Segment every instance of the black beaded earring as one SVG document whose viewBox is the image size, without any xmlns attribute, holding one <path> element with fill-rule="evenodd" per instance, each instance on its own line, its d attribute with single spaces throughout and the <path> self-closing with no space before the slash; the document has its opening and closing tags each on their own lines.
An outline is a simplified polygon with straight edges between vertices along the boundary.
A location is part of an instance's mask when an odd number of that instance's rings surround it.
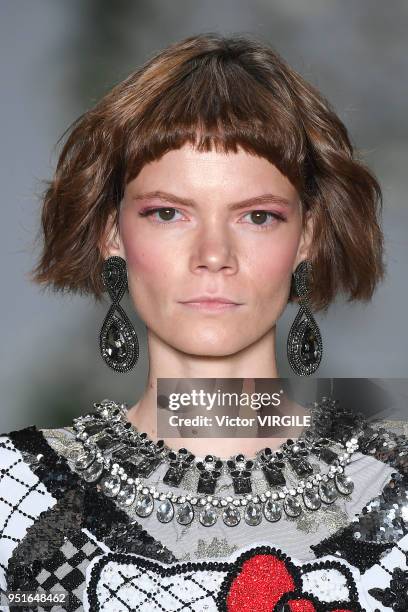
<svg viewBox="0 0 408 612">
<path fill-rule="evenodd" d="M 297 295 L 300 299 L 300 307 L 295 319 L 292 324 L 288 337 L 287 344 L 287 353 L 290 366 L 295 373 L 300 376 L 307 376 L 316 371 L 320 364 L 322 357 L 323 349 L 322 340 L 319 328 L 313 316 L 307 299 L 308 291 L 308 278 L 311 267 L 310 261 L 306 260 L 299 264 L 293 274 L 294 281 L 294 285 Z"/>
<path fill-rule="evenodd" d="M 119 302 L 122 298 L 127 288 L 127 271 L 125 259 L 118 256 L 112 256 L 104 261 L 102 275 L 103 283 L 113 301 L 104 320 L 99 337 L 99 343 L 101 355 L 106 364 L 112 369 L 120 373 L 126 372 L 133 368 L 139 357 L 139 346 L 137 334 L 131 322 Z"/>
</svg>

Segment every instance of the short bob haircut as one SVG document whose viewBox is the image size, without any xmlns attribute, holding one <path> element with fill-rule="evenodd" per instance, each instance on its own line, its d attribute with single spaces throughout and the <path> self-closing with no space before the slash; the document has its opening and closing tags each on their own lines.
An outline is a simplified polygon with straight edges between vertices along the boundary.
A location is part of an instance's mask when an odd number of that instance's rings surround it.
<svg viewBox="0 0 408 612">
<path fill-rule="evenodd" d="M 97 104 L 74 121 L 62 137 L 68 136 L 60 154 L 55 174 L 44 191 L 41 216 L 42 254 L 36 266 L 30 273 L 30 280 L 61 290 L 91 295 L 99 302 L 105 290 L 101 277 L 107 224 L 111 217 L 118 228 L 118 215 L 125 185 L 137 176 L 143 165 L 188 142 L 201 151 L 237 152 L 238 146 L 273 163 L 292 183 L 298 191 L 304 212 L 313 215 L 313 236 L 308 258 L 312 265 L 309 288 L 309 303 L 314 310 L 326 310 L 339 291 L 349 295 L 348 301 L 370 299 L 385 270 L 383 259 L 383 235 L 378 221 L 383 207 L 381 188 L 375 176 L 357 156 L 344 125 L 326 99 L 294 70 L 271 47 L 240 33 L 227 38 L 212 32 L 186 38 L 155 54 L 142 66 L 108 92 Z M 289 302 L 298 301 L 291 286 Z"/>
</svg>

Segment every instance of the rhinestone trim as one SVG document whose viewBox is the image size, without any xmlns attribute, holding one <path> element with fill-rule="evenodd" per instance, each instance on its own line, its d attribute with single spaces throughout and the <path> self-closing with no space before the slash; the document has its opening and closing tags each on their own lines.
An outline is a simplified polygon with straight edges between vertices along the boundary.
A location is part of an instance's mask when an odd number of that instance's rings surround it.
<svg viewBox="0 0 408 612">
<path fill-rule="evenodd" d="M 182 525 L 190 524 L 195 517 L 205 526 L 213 526 L 220 515 L 227 526 L 237 526 L 243 518 L 247 525 L 258 525 L 264 516 L 270 522 L 278 521 L 281 517 L 296 518 L 303 512 L 317 511 L 322 504 L 332 504 L 339 495 L 349 495 L 352 491 L 352 481 L 343 473 L 352 455 L 358 448 L 358 440 L 354 437 L 344 443 L 344 450 L 336 462 L 331 464 L 327 472 L 322 474 L 312 474 L 297 483 L 296 487 L 279 486 L 271 487 L 263 493 L 257 494 L 249 493 L 231 496 L 177 494 L 171 491 L 162 491 L 149 483 L 137 473 L 137 465 L 112 459 L 111 454 L 126 449 L 126 436 L 132 440 L 132 447 L 125 452 L 137 453 L 147 445 L 156 444 L 158 451 L 164 458 L 175 451 L 164 446 L 163 441 L 155 443 L 148 440 L 146 434 L 138 432 L 125 417 L 127 406 L 108 399 L 94 403 L 95 411 L 73 420 L 77 439 L 83 446 L 76 459 L 75 469 L 86 481 L 96 483 L 108 497 L 117 498 L 120 505 L 135 505 L 136 514 L 141 517 L 157 514 L 156 500 L 160 503 L 169 500 L 174 508 L 167 523 L 174 519 Z M 103 424 L 102 429 L 90 436 L 85 430 L 99 421 Z M 282 448 L 291 449 L 300 445 L 289 440 Z M 256 460 L 258 469 L 262 469 L 262 464 Z M 269 511 L 273 501 L 274 515 Z M 222 469 L 229 471 L 226 461 Z M 235 508 L 238 512 L 232 513 L 230 508 Z M 131 472 L 132 465 L 135 471 Z"/>
</svg>

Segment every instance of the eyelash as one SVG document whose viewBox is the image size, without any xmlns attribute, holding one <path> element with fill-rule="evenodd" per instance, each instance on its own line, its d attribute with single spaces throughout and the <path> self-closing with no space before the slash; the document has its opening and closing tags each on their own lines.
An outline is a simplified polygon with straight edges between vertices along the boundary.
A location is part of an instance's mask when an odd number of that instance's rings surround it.
<svg viewBox="0 0 408 612">
<path fill-rule="evenodd" d="M 152 216 L 157 212 L 163 210 L 174 210 L 180 213 L 177 208 L 171 207 L 158 207 L 140 211 L 139 215 L 143 217 L 148 217 Z M 244 216 L 252 213 L 259 212 L 263 212 L 273 218 L 277 221 L 287 221 L 284 217 L 278 213 L 266 210 L 259 209 L 247 212 Z M 257 230 L 265 230 L 269 228 L 273 223 L 258 225 L 254 223 L 250 223 L 250 225 L 254 225 Z M 156 223 L 163 225 L 168 225 L 174 223 L 174 219 L 166 221 L 167 220 L 153 221 Z"/>
</svg>

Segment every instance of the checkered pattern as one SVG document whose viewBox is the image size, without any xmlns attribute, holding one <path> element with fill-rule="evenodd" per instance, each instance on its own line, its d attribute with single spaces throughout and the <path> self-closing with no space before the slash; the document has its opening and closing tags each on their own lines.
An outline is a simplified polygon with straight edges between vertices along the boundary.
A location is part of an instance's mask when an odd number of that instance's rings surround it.
<svg viewBox="0 0 408 612">
<path fill-rule="evenodd" d="M 20 452 L 7 435 L 0 435 L 0 587 L 6 590 L 6 575 L 8 562 L 14 550 L 24 537 L 28 529 L 36 520 L 41 513 L 54 505 L 56 501 L 36 475 L 32 471 Z"/>
<path fill-rule="evenodd" d="M 65 537 L 64 543 L 60 548 L 51 558 L 44 561 L 42 569 L 35 578 L 39 586 L 39 593 L 43 590 L 49 592 L 68 591 L 70 595 L 69 605 L 64 606 L 64 610 L 71 612 L 83 610 L 82 601 L 85 584 L 85 574 L 86 568 L 90 561 L 95 556 L 103 553 L 102 549 L 96 544 L 83 532 L 83 531 L 79 531 L 69 538 Z M 51 609 L 47 608 L 47 612 Z"/>
<path fill-rule="evenodd" d="M 109 561 L 102 569 L 96 583 L 96 595 L 100 611 L 107 612 L 130 612 L 136 610 L 146 612 L 174 612 L 179 611 L 204 612 L 216 612 L 217 608 L 215 600 L 222 582 L 225 577 L 225 572 L 221 571 L 196 570 L 183 572 L 172 576 L 163 576 L 160 571 L 161 565 L 156 563 L 152 569 L 137 566 L 137 556 L 134 556 L 136 562 L 128 564 Z"/>
</svg>

